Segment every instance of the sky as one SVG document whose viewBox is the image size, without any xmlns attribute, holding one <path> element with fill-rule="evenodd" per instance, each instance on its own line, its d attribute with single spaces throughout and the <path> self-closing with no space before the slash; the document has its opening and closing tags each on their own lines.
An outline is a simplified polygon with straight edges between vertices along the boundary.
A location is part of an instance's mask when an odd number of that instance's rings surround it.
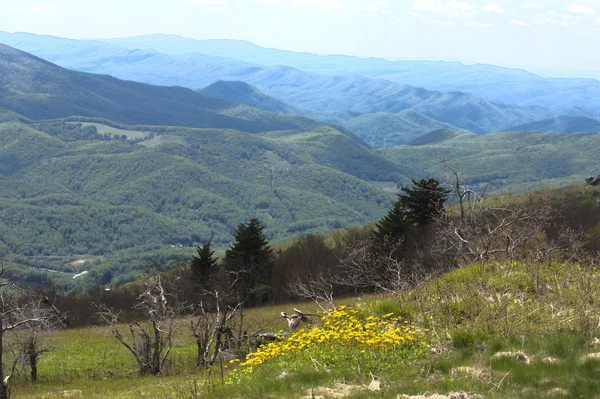
<svg viewBox="0 0 600 399">
<path fill-rule="evenodd" d="M 112 38 L 157 33 L 170 33 L 198 39 L 217 39 L 221 38 L 249 40 L 261 46 L 323 54 L 342 54 L 393 59 L 417 59 L 456 60 L 468 63 L 489 63 L 499 65 L 529 67 L 537 72 L 567 70 L 569 75 L 585 76 L 586 71 L 600 71 L 600 0 L 555 0 L 539 1 L 497 0 L 493 1 L 461 0 L 245 0 L 0 0 L 0 30 L 11 32 L 27 32 L 73 38 Z"/>
</svg>

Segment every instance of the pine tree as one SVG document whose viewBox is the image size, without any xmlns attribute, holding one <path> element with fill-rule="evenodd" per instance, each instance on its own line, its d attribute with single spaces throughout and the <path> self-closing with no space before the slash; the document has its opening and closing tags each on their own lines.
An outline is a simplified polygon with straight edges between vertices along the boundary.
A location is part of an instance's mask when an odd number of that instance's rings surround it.
<svg viewBox="0 0 600 399">
<path fill-rule="evenodd" d="M 224 265 L 227 270 L 235 276 L 236 286 L 240 300 L 247 301 L 251 304 L 257 304 L 267 301 L 272 291 L 270 286 L 273 263 L 273 251 L 265 237 L 264 232 L 264 228 L 260 223 L 258 219 L 253 218 L 246 224 L 240 224 L 235 235 L 235 241 L 231 248 L 225 252 Z"/>
<path fill-rule="evenodd" d="M 398 198 L 393 207 L 386 216 L 377 223 L 374 235 L 376 239 L 383 240 L 387 237 L 394 239 L 398 239 L 405 235 L 415 226 L 425 226 L 438 216 L 444 212 L 444 204 L 450 191 L 440 186 L 440 182 L 432 178 L 428 180 L 424 179 L 420 181 L 412 180 L 412 188 L 402 187 L 401 189 L 405 194 L 398 193 Z"/>
<path fill-rule="evenodd" d="M 196 249 L 198 256 L 194 256 L 190 265 L 192 273 L 193 279 L 202 286 L 206 286 L 212 276 L 217 270 L 217 260 L 214 256 L 214 252 L 211 248 L 211 242 L 209 241 L 201 247 L 199 245 Z"/>
</svg>

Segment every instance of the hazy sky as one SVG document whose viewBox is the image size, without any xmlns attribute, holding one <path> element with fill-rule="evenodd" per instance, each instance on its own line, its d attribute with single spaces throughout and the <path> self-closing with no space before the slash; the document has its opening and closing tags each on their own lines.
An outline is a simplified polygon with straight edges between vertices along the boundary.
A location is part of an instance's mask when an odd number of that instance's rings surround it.
<svg viewBox="0 0 600 399">
<path fill-rule="evenodd" d="M 74 38 L 97 38 L 120 37 L 153 33 L 171 33 L 199 39 L 212 38 L 246 39 L 262 46 L 327 54 L 333 53 L 392 58 L 456 60 L 518 66 L 537 66 L 600 71 L 600 0 L 547 1 L 409 0 L 391 1 L 343 0 L 0 0 L 0 31 L 20 31 Z"/>
</svg>

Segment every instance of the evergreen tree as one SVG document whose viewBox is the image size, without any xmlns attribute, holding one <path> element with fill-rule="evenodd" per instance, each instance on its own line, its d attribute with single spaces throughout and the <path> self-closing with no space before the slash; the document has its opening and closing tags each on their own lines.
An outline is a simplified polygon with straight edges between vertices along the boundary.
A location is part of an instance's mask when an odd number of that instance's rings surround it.
<svg viewBox="0 0 600 399">
<path fill-rule="evenodd" d="M 194 256 L 190 265 L 192 273 L 193 279 L 202 286 L 206 286 L 212 276 L 217 270 L 217 260 L 214 256 L 214 252 L 211 248 L 211 243 L 210 241 L 196 248 L 198 256 Z"/>
<path fill-rule="evenodd" d="M 226 251 L 224 262 L 225 267 L 235 278 L 239 299 L 254 304 L 258 304 L 266 301 L 270 298 L 271 292 L 271 277 L 273 265 L 273 251 L 265 237 L 264 232 L 264 228 L 260 223 L 258 219 L 253 218 L 246 224 L 240 224 L 235 235 L 235 241 L 231 248 Z"/>
<path fill-rule="evenodd" d="M 376 239 L 382 240 L 386 237 L 397 239 L 403 236 L 411 229 L 416 226 L 425 226 L 435 218 L 444 212 L 444 204 L 450 191 L 440 186 L 440 182 L 432 178 L 428 180 L 424 179 L 418 181 L 412 180 L 412 188 L 402 187 L 401 189 L 405 194 L 398 193 L 398 198 L 393 207 L 386 216 L 377 223 L 374 235 Z"/>
</svg>

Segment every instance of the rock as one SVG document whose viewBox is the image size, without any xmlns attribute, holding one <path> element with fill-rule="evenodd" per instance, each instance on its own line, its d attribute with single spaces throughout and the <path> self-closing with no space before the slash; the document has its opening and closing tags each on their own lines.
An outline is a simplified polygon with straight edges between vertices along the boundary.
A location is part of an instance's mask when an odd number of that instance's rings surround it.
<svg viewBox="0 0 600 399">
<path fill-rule="evenodd" d="M 507 351 L 509 352 L 498 352 L 492 356 L 492 360 L 496 360 L 504 358 L 513 358 L 513 359 L 523 363 L 528 364 L 530 363 L 530 359 L 526 354 L 521 351 L 513 352 Z"/>
<path fill-rule="evenodd" d="M 569 396 L 569 392 L 566 390 L 562 388 L 554 388 L 550 390 L 547 395 L 555 397 L 556 396 Z"/>
<path fill-rule="evenodd" d="M 582 362 L 590 361 L 591 360 L 596 361 L 600 361 L 600 353 L 589 353 L 591 354 L 584 355 L 581 359 Z"/>
<path fill-rule="evenodd" d="M 472 378 L 480 380 L 486 380 L 491 378 L 491 370 L 486 368 L 471 367 L 463 366 L 461 367 L 457 367 L 452 369 L 452 374 L 461 374 L 466 375 Z"/>
<path fill-rule="evenodd" d="M 541 362 L 545 364 L 556 364 L 560 363 L 560 359 L 553 357 L 546 357 L 542 359 Z"/>
<path fill-rule="evenodd" d="M 377 379 L 374 378 L 367 386 L 367 389 L 372 392 L 380 392 L 381 390 L 381 382 Z"/>
<path fill-rule="evenodd" d="M 280 380 L 283 379 L 287 378 L 287 377 L 291 374 L 286 371 L 284 371 L 276 378 Z"/>
</svg>

